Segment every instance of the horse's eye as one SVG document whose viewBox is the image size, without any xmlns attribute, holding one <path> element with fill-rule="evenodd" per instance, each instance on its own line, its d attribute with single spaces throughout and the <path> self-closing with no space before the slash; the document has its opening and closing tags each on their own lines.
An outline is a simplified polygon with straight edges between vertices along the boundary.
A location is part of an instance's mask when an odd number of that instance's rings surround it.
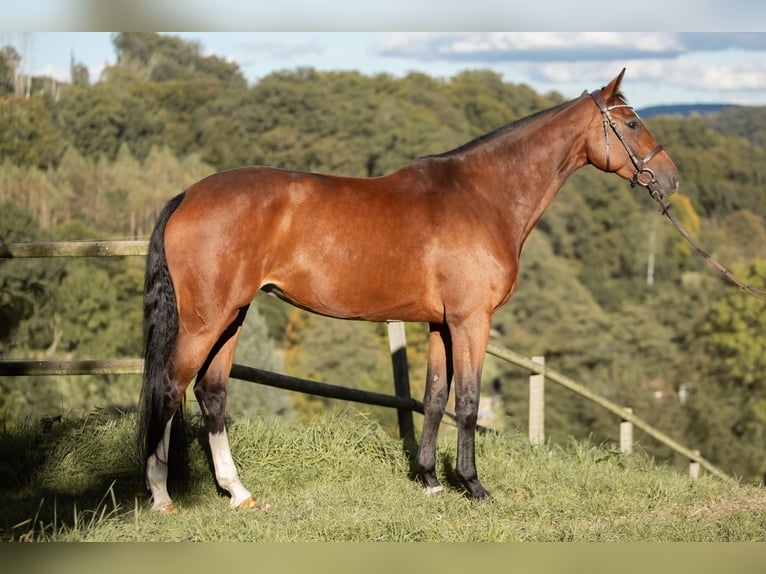
<svg viewBox="0 0 766 574">
<path fill-rule="evenodd" d="M 639 124 L 640 123 L 636 120 L 631 120 L 626 124 L 628 128 L 634 130 L 638 128 Z"/>
</svg>

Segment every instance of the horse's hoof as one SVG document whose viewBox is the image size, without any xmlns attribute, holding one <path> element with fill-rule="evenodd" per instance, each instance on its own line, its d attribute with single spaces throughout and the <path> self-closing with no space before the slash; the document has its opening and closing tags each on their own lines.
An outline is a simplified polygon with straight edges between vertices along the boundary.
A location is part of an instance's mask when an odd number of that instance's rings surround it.
<svg viewBox="0 0 766 574">
<path fill-rule="evenodd" d="M 238 509 L 251 510 L 259 509 L 260 506 L 253 497 L 249 497 L 237 506 Z"/>
<path fill-rule="evenodd" d="M 481 501 L 492 500 L 492 496 L 491 493 L 482 487 L 478 489 L 470 492 L 469 495 L 472 500 Z"/>
<path fill-rule="evenodd" d="M 426 487 L 423 491 L 424 495 L 428 496 L 440 493 L 444 490 L 442 486 L 441 485 L 437 485 L 437 486 Z"/>
<path fill-rule="evenodd" d="M 153 508 L 154 511 L 163 514 L 177 514 L 178 511 L 172 502 L 169 502 Z"/>
</svg>

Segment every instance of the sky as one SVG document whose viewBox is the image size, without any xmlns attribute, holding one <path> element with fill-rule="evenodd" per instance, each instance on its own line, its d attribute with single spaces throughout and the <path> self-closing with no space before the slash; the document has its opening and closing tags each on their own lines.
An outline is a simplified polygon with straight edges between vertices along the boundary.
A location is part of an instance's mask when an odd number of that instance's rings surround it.
<svg viewBox="0 0 766 574">
<path fill-rule="evenodd" d="M 766 24 L 766 3 L 756 0 L 731 0 L 723 6 L 711 0 L 644 1 L 640 4 L 631 3 L 620 13 L 610 12 L 611 20 L 597 18 L 609 4 L 589 2 L 600 11 L 582 11 L 583 2 L 555 0 L 517 2 L 493 0 L 390 1 L 385 13 L 360 0 L 319 3 L 300 0 L 262 3 L 239 0 L 218 0 L 212 10 L 196 0 L 138 0 L 130 5 L 160 29 L 173 30 L 184 25 L 226 32 L 166 32 L 199 43 L 203 54 L 214 54 L 237 63 L 250 83 L 277 70 L 311 67 L 320 70 L 356 70 L 366 74 L 388 73 L 399 77 L 413 70 L 444 79 L 466 69 L 493 69 L 507 81 L 528 84 L 541 94 L 556 91 L 569 98 L 604 85 L 625 67 L 624 91 L 635 106 L 687 103 L 728 103 L 766 106 L 766 31 L 732 32 L 725 28 L 746 30 Z M 98 28 L 100 24 L 132 23 L 137 11 L 99 16 L 100 0 L 28 0 L 13 4 L 11 19 L 0 23 L 0 47 L 11 43 L 23 56 L 22 68 L 34 75 L 48 75 L 67 82 L 71 57 L 88 67 L 92 81 L 98 81 L 102 69 L 116 60 L 111 33 L 62 31 L 69 27 L 65 14 L 57 20 L 62 4 L 90 8 L 85 19 L 79 11 L 81 28 Z M 623 30 L 653 24 L 656 29 L 683 22 L 683 28 L 720 31 L 676 32 L 671 31 L 635 32 Z M 566 30 L 589 23 L 611 32 L 583 32 Z M 36 20 L 26 17 L 28 7 L 43 8 L 44 18 Z M 390 29 L 433 30 L 390 32 L 375 28 L 396 23 Z M 502 32 L 482 31 L 489 26 L 517 30 Z M 366 18 L 358 18 L 358 6 L 367 6 Z M 17 23 L 16 30 L 42 30 L 34 32 L 1 31 Z M 551 32 L 526 31 L 526 29 L 547 29 Z"/>
</svg>

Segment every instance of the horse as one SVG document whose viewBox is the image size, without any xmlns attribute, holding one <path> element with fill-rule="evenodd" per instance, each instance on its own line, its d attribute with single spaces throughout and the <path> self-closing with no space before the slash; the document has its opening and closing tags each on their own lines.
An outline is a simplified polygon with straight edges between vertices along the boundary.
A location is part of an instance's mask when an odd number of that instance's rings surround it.
<svg viewBox="0 0 766 574">
<path fill-rule="evenodd" d="M 258 502 L 241 482 L 231 454 L 224 418 L 228 381 L 238 337 L 247 309 L 258 290 L 269 292 L 299 308 L 330 317 L 377 322 L 393 320 L 428 323 L 429 336 L 422 430 L 414 468 L 427 495 L 442 491 L 434 466 L 437 435 L 453 379 L 458 433 L 455 473 L 469 498 L 480 499 L 490 495 L 478 478 L 475 461 L 475 436 L 481 374 L 493 313 L 508 301 L 516 289 L 520 256 L 525 240 L 566 179 L 579 168 L 589 164 L 649 190 L 656 199 L 668 196 L 678 188 L 678 170 L 667 153 L 655 140 L 620 91 L 625 68 L 603 88 L 505 125 L 446 153 L 421 157 L 383 177 L 353 178 L 257 166 L 241 167 L 215 173 L 191 185 L 165 205 L 151 236 L 146 266 L 144 305 L 145 368 L 139 408 L 139 444 L 154 511 L 177 512 L 166 486 L 174 453 L 186 447 L 180 420 L 185 389 L 196 375 L 194 391 L 205 422 L 214 473 L 219 487 L 229 493 L 231 508 L 258 508 Z"/>
</svg>

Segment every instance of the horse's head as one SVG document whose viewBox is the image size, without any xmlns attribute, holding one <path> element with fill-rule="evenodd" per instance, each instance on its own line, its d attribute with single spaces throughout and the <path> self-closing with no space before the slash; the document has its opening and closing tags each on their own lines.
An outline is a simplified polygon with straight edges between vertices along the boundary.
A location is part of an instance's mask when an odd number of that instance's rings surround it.
<svg viewBox="0 0 766 574">
<path fill-rule="evenodd" d="M 620 175 L 635 185 L 646 187 L 655 198 L 660 199 L 673 193 L 678 187 L 678 170 L 669 156 L 657 142 L 645 126 L 632 107 L 628 105 L 620 90 L 620 86 L 625 70 L 625 69 L 605 87 L 590 94 L 591 98 L 597 107 L 599 122 L 594 121 L 594 127 L 590 132 L 587 143 L 587 153 L 589 161 L 597 168 Z"/>
</svg>

